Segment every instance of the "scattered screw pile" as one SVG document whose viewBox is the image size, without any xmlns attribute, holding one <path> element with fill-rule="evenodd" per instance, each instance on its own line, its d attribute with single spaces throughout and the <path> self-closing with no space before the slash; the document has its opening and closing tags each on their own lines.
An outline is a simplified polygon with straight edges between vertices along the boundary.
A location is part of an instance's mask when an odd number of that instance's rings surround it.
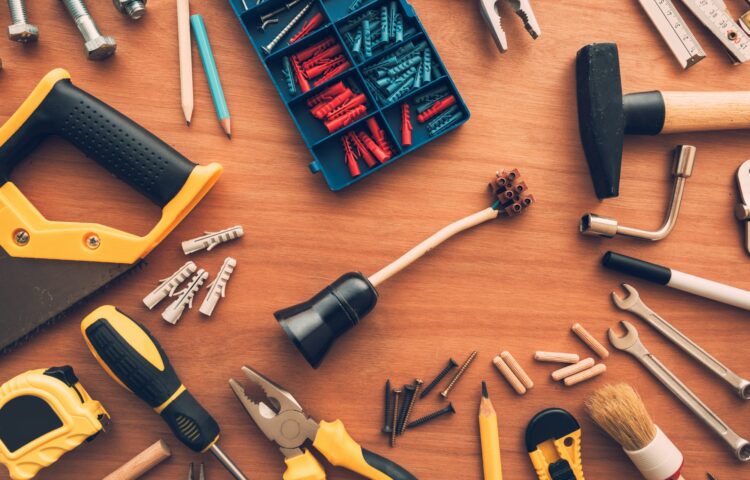
<svg viewBox="0 0 750 480">
<path fill-rule="evenodd" d="M 451 358 L 446 367 L 428 384 L 423 388 L 424 383 L 422 379 L 416 378 L 413 383 L 405 385 L 401 388 L 391 390 L 391 383 L 388 379 L 385 384 L 385 400 L 384 409 L 385 415 L 383 433 L 390 436 L 390 445 L 395 447 L 396 437 L 404 434 L 406 430 L 422 425 L 445 415 L 454 414 L 456 411 L 451 402 L 446 406 L 412 421 L 410 419 L 418 401 L 422 399 L 433 390 L 447 375 L 452 370 L 459 365 Z M 467 359 L 450 382 L 446 391 L 453 389 L 479 353 L 475 351 Z M 443 399 L 446 397 L 443 390 L 439 398 Z"/>
</svg>

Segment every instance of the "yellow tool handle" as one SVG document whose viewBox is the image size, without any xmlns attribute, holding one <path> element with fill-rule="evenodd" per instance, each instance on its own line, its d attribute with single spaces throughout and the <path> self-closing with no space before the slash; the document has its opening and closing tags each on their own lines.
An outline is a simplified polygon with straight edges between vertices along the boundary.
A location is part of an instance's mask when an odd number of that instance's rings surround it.
<svg viewBox="0 0 750 480">
<path fill-rule="evenodd" d="M 480 435 L 483 466 L 484 480 L 502 480 L 502 474 L 499 435 L 497 419 L 497 415 L 493 413 L 489 415 L 480 414 L 479 419 Z"/>
<path fill-rule="evenodd" d="M 314 440 L 313 445 L 332 465 L 346 468 L 367 478 L 375 480 L 417 480 L 413 475 L 397 464 L 363 448 L 349 435 L 341 421 L 337 420 L 333 422 L 320 421 L 318 432 Z"/>
<path fill-rule="evenodd" d="M 112 306 L 102 306 L 83 320 L 81 327 L 87 345 L 100 364 L 112 378 L 140 398 L 161 415 L 179 440 L 195 452 L 205 452 L 218 441 L 220 431 L 217 423 L 187 390 L 180 380 L 160 345 L 147 329 Z"/>
<path fill-rule="evenodd" d="M 283 480 L 326 480 L 326 474 L 322 466 L 309 450 L 305 450 L 304 454 L 294 457 L 285 459 L 287 469 L 283 476 Z"/>
</svg>

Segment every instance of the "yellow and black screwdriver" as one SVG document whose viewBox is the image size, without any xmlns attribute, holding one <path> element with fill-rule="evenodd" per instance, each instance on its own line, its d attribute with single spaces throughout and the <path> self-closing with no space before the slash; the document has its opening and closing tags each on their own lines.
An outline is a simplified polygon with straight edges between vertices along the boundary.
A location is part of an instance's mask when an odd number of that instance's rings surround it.
<svg viewBox="0 0 750 480">
<path fill-rule="evenodd" d="M 249 480 L 216 444 L 221 433 L 218 424 L 187 390 L 177 375 L 161 346 L 147 329 L 112 306 L 101 306 L 82 321 L 81 329 L 87 345 L 104 370 L 117 382 L 143 400 L 164 419 L 178 439 L 193 451 L 203 453 L 209 450 L 237 480 Z"/>
</svg>

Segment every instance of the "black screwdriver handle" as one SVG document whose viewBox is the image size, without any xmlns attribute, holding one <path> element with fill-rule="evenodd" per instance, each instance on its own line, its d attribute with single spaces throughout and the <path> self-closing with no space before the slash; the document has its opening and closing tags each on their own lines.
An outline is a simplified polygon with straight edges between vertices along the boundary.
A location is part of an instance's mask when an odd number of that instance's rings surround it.
<svg viewBox="0 0 750 480">
<path fill-rule="evenodd" d="M 180 380 L 159 343 L 146 328 L 112 306 L 102 306 L 83 320 L 81 328 L 87 345 L 100 364 L 110 376 L 141 399 L 162 416 L 179 440 L 195 452 L 205 452 L 219 439 L 220 430 L 218 424 L 186 389 Z"/>
</svg>

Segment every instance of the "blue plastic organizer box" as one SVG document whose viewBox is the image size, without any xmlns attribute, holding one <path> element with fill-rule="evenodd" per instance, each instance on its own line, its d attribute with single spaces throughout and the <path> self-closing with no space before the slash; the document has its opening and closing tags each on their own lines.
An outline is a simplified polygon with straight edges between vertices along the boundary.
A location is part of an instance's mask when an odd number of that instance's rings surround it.
<svg viewBox="0 0 750 480">
<path fill-rule="evenodd" d="M 266 0 L 256 4 L 256 0 L 229 0 L 246 33 L 291 115 L 313 157 L 309 167 L 314 174 L 321 171 L 330 189 L 337 191 L 343 189 L 387 166 L 416 149 L 457 128 L 469 119 L 470 113 L 412 6 L 405 0 Z M 366 112 L 344 127 L 331 131 L 324 121 L 312 115 L 310 104 L 314 98 L 340 82 L 355 94 L 364 94 Z M 370 166 L 361 157 L 355 162 L 359 175 L 353 176 L 351 166 L 347 162 L 342 137 L 353 137 L 350 132 L 367 135 L 373 118 L 385 133 L 392 155 L 387 161 Z M 323 75 L 308 79 L 310 90 L 304 91 L 299 83 L 291 79 L 290 58 L 299 60 L 298 54 L 324 42 L 336 46 L 337 57 L 329 72 L 338 73 L 330 79 Z M 412 145 L 402 145 L 403 103 L 409 104 L 412 129 Z M 455 103 L 421 123 L 417 115 L 451 96 L 455 97 Z M 290 45 L 289 40 L 315 16 L 323 21 L 310 33 Z M 300 19 L 268 53 L 263 49 L 299 14 Z M 262 30 L 262 18 L 271 19 Z M 279 11 L 276 15 L 264 17 L 275 11 Z M 335 65 L 345 64 L 336 70 Z"/>
</svg>

